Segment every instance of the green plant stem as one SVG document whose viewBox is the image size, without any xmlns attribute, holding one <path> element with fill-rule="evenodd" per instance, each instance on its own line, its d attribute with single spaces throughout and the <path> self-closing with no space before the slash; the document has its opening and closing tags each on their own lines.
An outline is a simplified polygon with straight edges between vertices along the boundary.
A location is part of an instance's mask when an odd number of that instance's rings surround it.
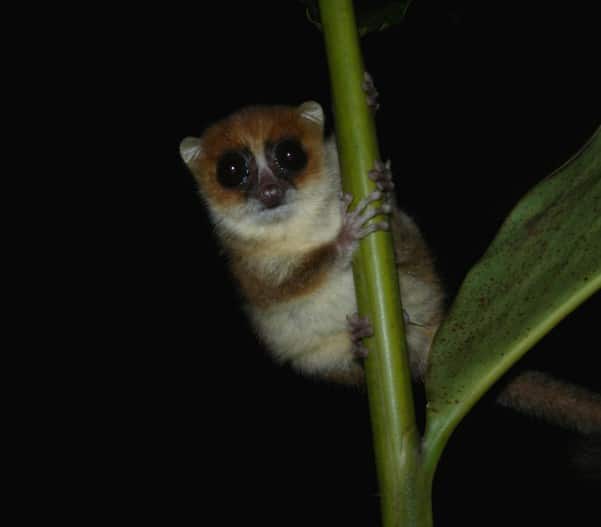
<svg viewBox="0 0 601 527">
<path fill-rule="evenodd" d="M 390 233 L 378 232 L 362 240 L 353 265 L 359 312 L 370 317 L 374 330 L 374 337 L 365 341 L 370 351 L 365 366 L 374 444 L 381 499 L 382 523 L 384 527 L 417 525 L 422 526 L 431 525 L 430 501 L 424 504 L 420 460 L 420 442 L 416 424 L 409 366 L 406 349 L 397 273 Z M 368 107 L 362 85 L 364 73 L 352 0 L 320 0 L 320 10 L 331 78 L 337 138 L 344 188 L 353 194 L 356 202 L 374 190 L 374 184 L 366 177 L 379 155 L 372 112 Z"/>
</svg>

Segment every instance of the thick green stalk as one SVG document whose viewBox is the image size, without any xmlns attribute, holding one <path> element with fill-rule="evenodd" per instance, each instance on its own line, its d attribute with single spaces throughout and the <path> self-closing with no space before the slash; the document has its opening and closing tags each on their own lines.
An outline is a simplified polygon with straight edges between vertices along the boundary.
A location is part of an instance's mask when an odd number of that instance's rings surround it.
<svg viewBox="0 0 601 527">
<path fill-rule="evenodd" d="M 420 468 L 419 436 L 416 425 L 410 373 L 405 344 L 402 311 L 392 243 L 390 233 L 378 232 L 362 240 L 353 264 L 359 312 L 370 317 L 375 336 L 365 341 L 370 352 L 365 364 L 376 461 L 380 490 L 383 527 L 431 525 L 429 501 L 423 502 Z M 332 84 L 337 139 L 345 190 L 352 193 L 356 202 L 374 190 L 374 184 L 366 176 L 379 156 L 374 121 L 362 88 L 364 72 L 352 0 L 320 0 L 320 10 Z"/>
</svg>

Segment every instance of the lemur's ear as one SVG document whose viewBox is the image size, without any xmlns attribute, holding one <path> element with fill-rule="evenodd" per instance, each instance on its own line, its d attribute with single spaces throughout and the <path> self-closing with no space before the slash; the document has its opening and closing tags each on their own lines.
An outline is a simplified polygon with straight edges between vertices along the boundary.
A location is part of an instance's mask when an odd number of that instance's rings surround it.
<svg viewBox="0 0 601 527">
<path fill-rule="evenodd" d="M 200 138 L 194 137 L 187 137 L 181 141 L 180 146 L 180 154 L 185 163 L 188 164 L 195 159 L 199 157 L 202 152 L 202 147 Z"/>
<path fill-rule="evenodd" d="M 323 128 L 324 122 L 324 113 L 322 108 L 320 104 L 314 101 L 307 101 L 299 106 L 298 109 L 301 117 L 317 124 Z"/>
</svg>

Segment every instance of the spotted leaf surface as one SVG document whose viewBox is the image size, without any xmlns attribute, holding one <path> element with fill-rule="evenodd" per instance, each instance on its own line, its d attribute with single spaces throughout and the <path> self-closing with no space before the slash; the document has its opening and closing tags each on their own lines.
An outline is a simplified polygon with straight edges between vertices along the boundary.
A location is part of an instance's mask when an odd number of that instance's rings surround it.
<svg viewBox="0 0 601 527">
<path fill-rule="evenodd" d="M 601 129 L 600 128 L 577 155 L 535 187 L 518 203 L 504 223 L 490 247 L 468 274 L 436 339 L 432 350 L 431 365 L 426 381 L 428 401 L 427 416 L 427 440 L 445 442 L 459 421 L 498 378 L 557 323 L 601 287 Z"/>
</svg>

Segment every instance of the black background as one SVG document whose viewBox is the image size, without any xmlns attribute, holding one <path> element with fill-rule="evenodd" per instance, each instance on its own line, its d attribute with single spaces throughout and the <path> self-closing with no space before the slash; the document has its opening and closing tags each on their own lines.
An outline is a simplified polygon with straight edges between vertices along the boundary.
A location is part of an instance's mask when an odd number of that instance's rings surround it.
<svg viewBox="0 0 601 527">
<path fill-rule="evenodd" d="M 322 103 L 332 123 L 328 75 L 321 33 L 305 19 L 303 6 L 297 2 L 229 2 L 192 8 L 160 6 L 125 16 L 115 11 L 117 51 L 107 89 L 118 96 L 122 118 L 114 125 L 123 136 L 124 168 L 113 170 L 116 194 L 133 182 L 133 193 L 126 198 L 131 217 L 111 266 L 119 268 L 121 284 L 111 319 L 125 333 L 110 343 L 101 361 L 106 372 L 97 412 L 106 412 L 97 472 L 112 482 L 103 486 L 98 514 L 112 516 L 114 503 L 126 506 L 125 517 L 178 526 L 191 516 L 194 523 L 288 525 L 378 525 L 378 502 L 366 398 L 361 392 L 307 380 L 272 364 L 240 312 L 240 304 L 190 176 L 179 158 L 178 143 L 186 135 L 200 135 L 208 124 L 247 104 L 298 104 L 311 98 Z M 383 157 L 392 159 L 400 205 L 417 219 L 434 252 L 451 299 L 468 269 L 476 262 L 517 200 L 538 181 L 571 157 L 599 126 L 598 33 L 592 9 L 573 1 L 547 5 L 415 0 L 403 24 L 363 39 L 364 60 L 382 95 L 377 123 Z M 574 469 L 577 437 L 498 408 L 487 396 L 460 425 L 448 444 L 436 476 L 434 499 L 436 525 L 507 523 L 521 525 L 587 524 L 598 515 L 599 482 Z M 521 362 L 598 389 L 598 344 L 587 337 L 599 314 L 598 294 L 541 341 Z"/>
</svg>

